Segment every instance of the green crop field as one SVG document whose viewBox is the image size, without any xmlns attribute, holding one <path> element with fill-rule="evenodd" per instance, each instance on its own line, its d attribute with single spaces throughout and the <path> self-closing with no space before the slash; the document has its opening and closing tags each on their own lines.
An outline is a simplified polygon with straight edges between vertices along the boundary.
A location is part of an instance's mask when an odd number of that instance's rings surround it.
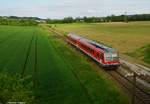
<svg viewBox="0 0 150 104">
<path fill-rule="evenodd" d="M 94 23 L 89 24 L 85 23 L 75 24 L 57 24 L 56 27 L 57 29 L 62 30 L 66 32 L 72 32 L 80 35 L 84 37 L 98 41 L 100 43 L 102 43 L 115 48 L 122 54 L 126 54 L 132 56 L 134 56 L 137 60 L 137 58 L 143 60 L 148 63 L 150 63 L 150 41 L 150 22 L 134 22 L 124 23 L 119 22 L 115 23 Z"/>
<path fill-rule="evenodd" d="M 53 33 L 49 33 L 43 29 L 39 27 L 28 27 L 6 26 L 0 26 L 0 87 L 0 102 L 17 101 L 24 101 L 28 103 L 35 104 L 129 104 L 129 99 L 113 81 L 104 74 L 104 72 L 99 70 L 99 68 L 88 63 L 87 59 L 80 54 L 73 48 L 68 45 L 61 39 Z"/>
</svg>

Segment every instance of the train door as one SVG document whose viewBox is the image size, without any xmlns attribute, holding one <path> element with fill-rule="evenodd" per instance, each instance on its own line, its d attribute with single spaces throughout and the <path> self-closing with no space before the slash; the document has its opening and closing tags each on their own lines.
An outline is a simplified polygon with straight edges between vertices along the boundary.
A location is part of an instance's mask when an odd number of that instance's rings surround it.
<svg viewBox="0 0 150 104">
<path fill-rule="evenodd" d="M 104 53 L 100 53 L 100 61 L 103 65 L 104 61 Z"/>
<path fill-rule="evenodd" d="M 99 60 L 100 60 L 100 53 L 98 52 L 96 52 L 96 59 Z"/>
</svg>

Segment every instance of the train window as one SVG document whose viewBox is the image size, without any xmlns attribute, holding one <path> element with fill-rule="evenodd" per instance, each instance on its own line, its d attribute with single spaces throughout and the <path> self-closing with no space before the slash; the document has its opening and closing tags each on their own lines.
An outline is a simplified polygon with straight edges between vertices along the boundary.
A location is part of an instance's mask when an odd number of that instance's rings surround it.
<svg viewBox="0 0 150 104">
<path fill-rule="evenodd" d="M 94 50 L 92 48 L 92 52 L 94 55 Z"/>
<path fill-rule="evenodd" d="M 83 45 L 83 48 L 86 49 L 86 47 L 87 46 Z"/>
<path fill-rule="evenodd" d="M 112 57 L 106 57 L 106 61 L 113 61 Z"/>
<path fill-rule="evenodd" d="M 92 54 L 93 54 L 93 50 L 90 48 L 88 48 L 89 52 Z"/>
<path fill-rule="evenodd" d="M 91 49 L 89 47 L 88 49 L 91 54 Z"/>
<path fill-rule="evenodd" d="M 96 58 L 100 58 L 100 56 L 98 52 L 96 55 Z"/>
<path fill-rule="evenodd" d="M 103 59 L 103 54 L 101 52 L 100 56 L 100 60 L 101 58 L 103 61 L 104 57 Z"/>
<path fill-rule="evenodd" d="M 106 60 L 107 61 L 118 61 L 119 59 L 118 55 L 116 54 L 105 54 Z"/>
<path fill-rule="evenodd" d="M 92 54 L 94 53 L 94 50 L 88 47 L 88 51 Z"/>
<path fill-rule="evenodd" d="M 86 47 L 83 43 L 82 46 L 85 50 L 86 48 Z"/>
<path fill-rule="evenodd" d="M 91 53 L 94 54 L 94 50 L 92 49 L 91 48 Z"/>
<path fill-rule="evenodd" d="M 83 44 L 81 44 L 81 47 L 84 49 L 88 48 Z"/>
<path fill-rule="evenodd" d="M 89 53 L 90 51 L 90 50 L 88 46 L 87 49 Z"/>
</svg>

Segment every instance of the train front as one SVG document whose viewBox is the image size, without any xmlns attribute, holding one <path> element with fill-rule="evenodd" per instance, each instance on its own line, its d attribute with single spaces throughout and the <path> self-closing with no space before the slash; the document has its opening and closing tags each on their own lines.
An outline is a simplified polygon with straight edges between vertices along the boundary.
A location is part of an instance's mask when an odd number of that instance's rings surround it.
<svg viewBox="0 0 150 104">
<path fill-rule="evenodd" d="M 119 59 L 119 55 L 117 51 L 115 49 L 111 48 L 110 48 L 104 53 L 104 57 L 105 61 L 104 59 L 105 65 L 107 67 L 113 67 L 116 68 L 114 67 L 118 68 L 120 65 Z"/>
</svg>

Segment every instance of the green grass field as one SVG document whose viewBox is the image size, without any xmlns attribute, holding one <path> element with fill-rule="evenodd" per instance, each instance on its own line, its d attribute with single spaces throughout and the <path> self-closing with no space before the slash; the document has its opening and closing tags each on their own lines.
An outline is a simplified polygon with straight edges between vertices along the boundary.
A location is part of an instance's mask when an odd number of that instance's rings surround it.
<svg viewBox="0 0 150 104">
<path fill-rule="evenodd" d="M 106 75 L 95 66 L 88 63 L 87 58 L 84 57 L 58 37 L 53 34 L 38 27 L 28 27 L 6 26 L 0 26 L 0 75 L 4 75 L 4 77 L 0 77 L 0 93 L 1 91 L 0 98 L 0 102 L 5 98 L 4 102 L 11 101 L 23 101 L 28 102 L 30 99 L 32 104 L 129 104 L 129 99 L 113 81 Z M 21 78 L 26 82 L 17 82 Z M 22 91 L 17 92 L 18 88 Z M 16 75 L 20 77 L 12 77 Z M 30 88 L 26 87 L 30 84 Z M 10 92 L 12 96 L 8 95 Z M 9 75 L 5 75 L 6 72 Z M 24 96 L 18 96 L 22 94 Z M 12 84 L 12 87 L 9 85 Z"/>
<path fill-rule="evenodd" d="M 120 51 L 119 51 L 121 54 L 127 54 L 131 56 L 134 56 L 136 58 L 144 60 L 145 62 L 150 63 L 150 52 L 148 50 L 150 50 L 149 44 L 150 45 L 150 22 L 129 22 L 129 23 L 121 23 L 121 22 L 118 22 L 118 23 L 99 23 L 100 24 L 96 23 L 96 24 L 86 24 L 86 23 L 82 23 L 82 24 L 58 24 L 56 25 L 57 27 L 56 28 L 60 30 L 62 30 L 66 32 L 72 32 L 80 35 L 87 38 L 98 41 L 99 43 L 102 43 L 115 48 Z M 143 50 L 144 47 L 148 47 Z M 142 49 L 143 51 L 138 52 Z M 143 51 L 144 51 L 144 54 L 143 54 Z"/>
</svg>

